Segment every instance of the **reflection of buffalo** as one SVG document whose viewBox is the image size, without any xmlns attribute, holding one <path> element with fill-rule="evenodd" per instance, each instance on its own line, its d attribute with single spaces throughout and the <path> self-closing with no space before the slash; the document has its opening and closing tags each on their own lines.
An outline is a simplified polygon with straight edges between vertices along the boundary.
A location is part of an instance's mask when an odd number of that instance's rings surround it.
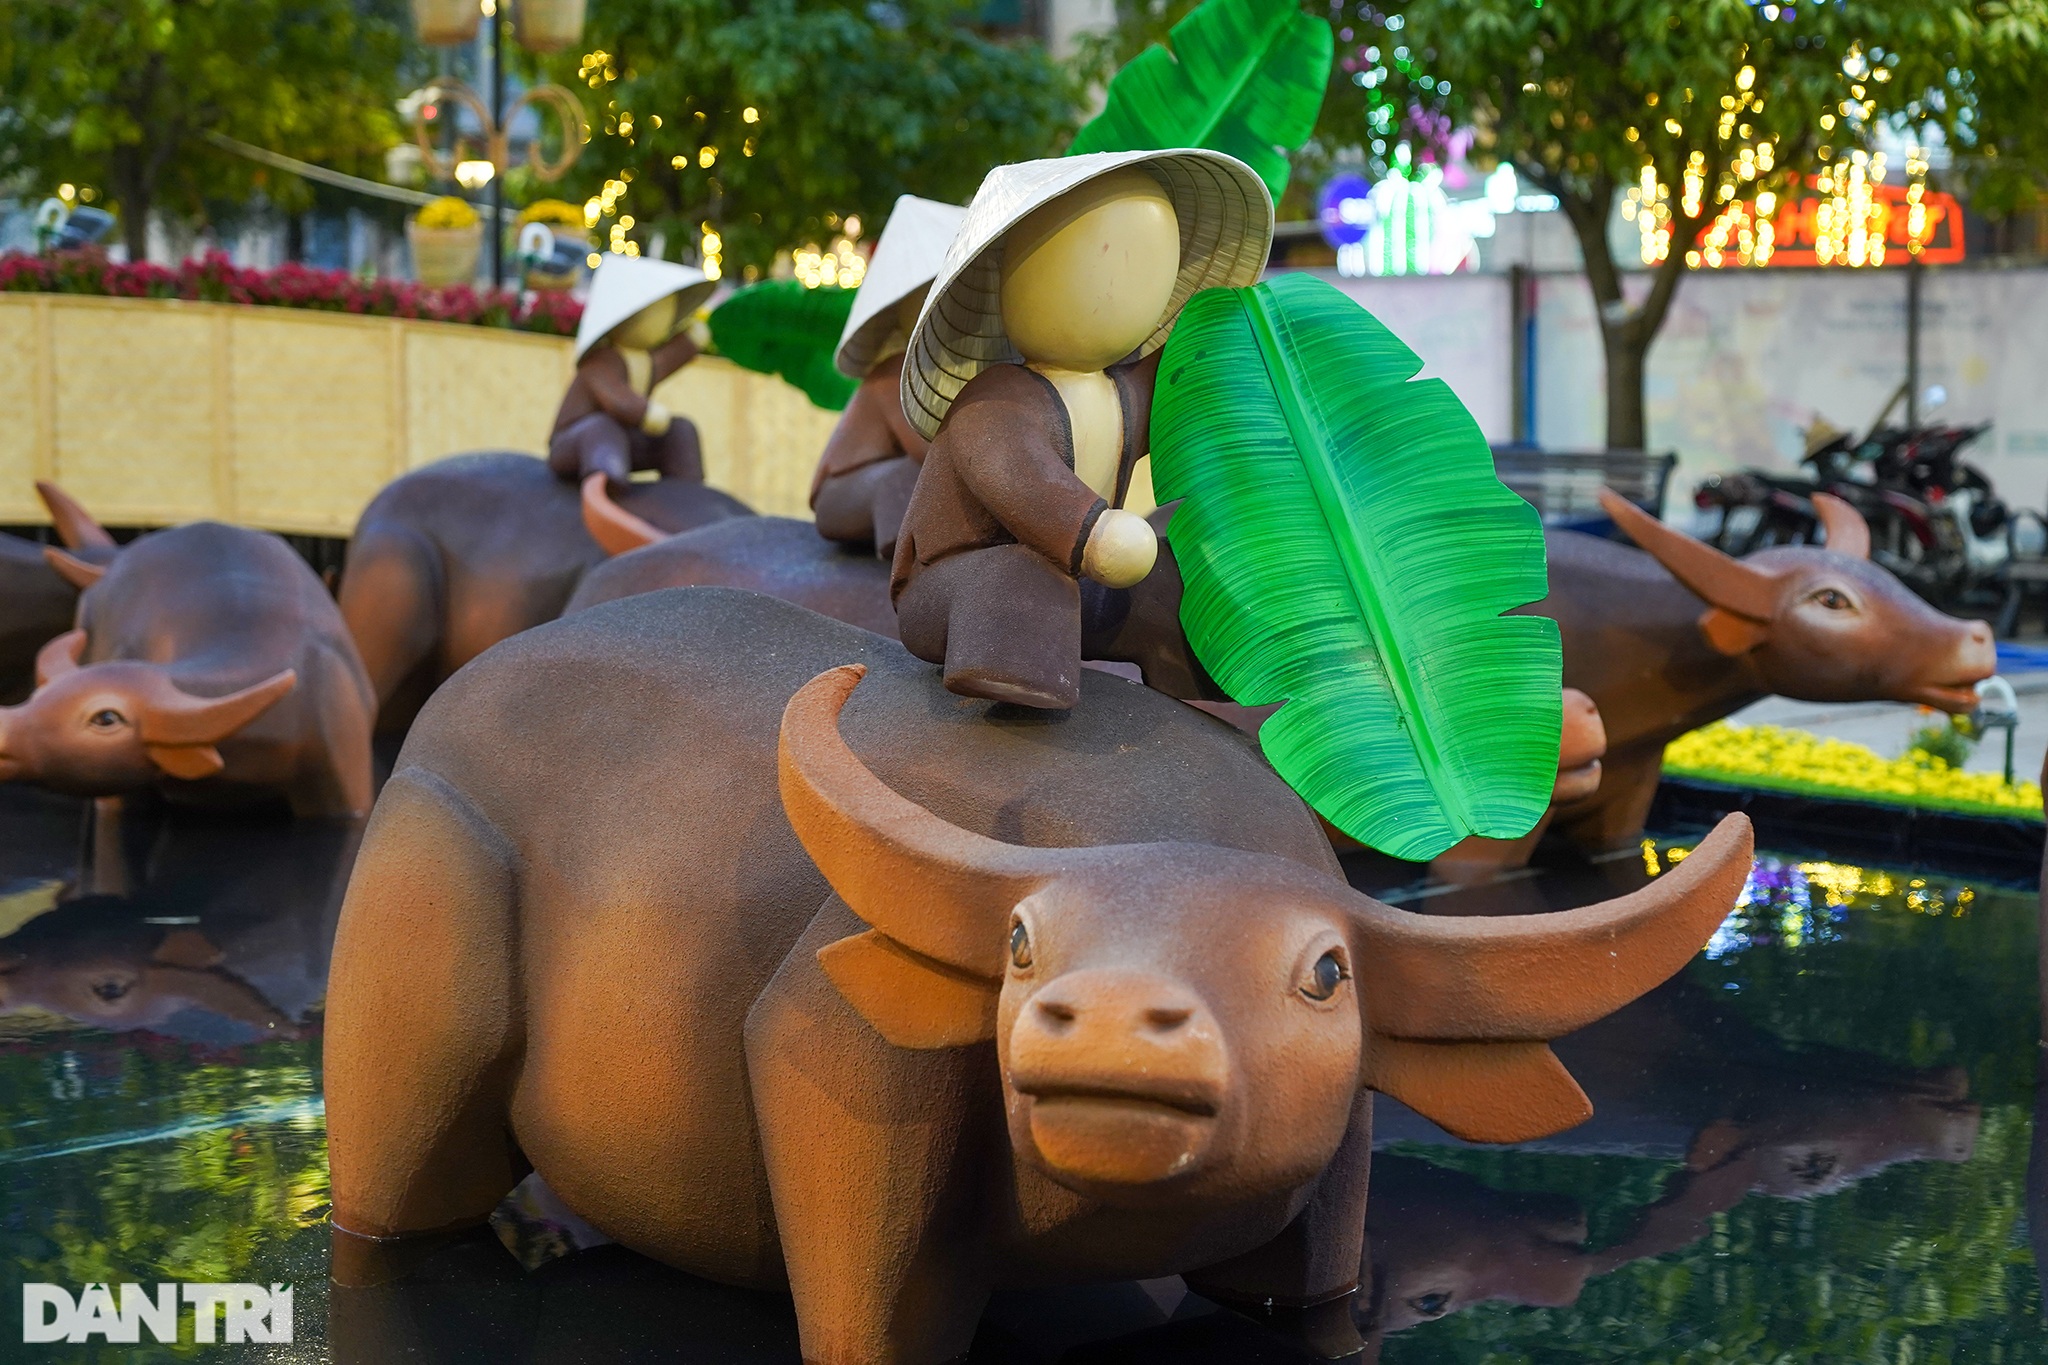
<svg viewBox="0 0 2048 1365">
<path fill-rule="evenodd" d="M 227 1044 L 272 1037 L 295 1037 L 324 994 L 326 965 L 339 900 L 358 833 L 356 828 L 280 826 L 245 828 L 192 824 L 166 826 L 126 878 L 141 888 L 132 895 L 92 894 L 60 903 L 0 940 L 0 1011 L 34 1007 L 92 1026 L 116 1030 L 141 1029 L 200 1042 Z"/>
<path fill-rule="evenodd" d="M 1683 1156 L 1686 1165 L 1616 1244 L 1598 1250 L 1585 1246 L 1585 1214 L 1568 1198 L 1499 1192 L 1462 1173 L 1386 1152 L 1376 1154 L 1371 1177 L 1362 1300 L 1378 1333 L 1392 1332 L 1489 1300 L 1556 1308 L 1574 1303 L 1588 1278 L 1686 1246 L 1707 1234 L 1711 1218 L 1752 1194 L 1801 1200 L 1836 1193 L 1896 1163 L 1921 1160 L 1966 1161 L 1973 1152 L 1981 1109 L 1965 1099 L 1967 1077 L 1953 1069 L 1919 1071 L 1841 1050 L 1796 1051 L 1735 1017 L 1707 992 L 1681 978 L 1553 1046 L 1595 1103 L 1593 1120 L 1534 1147 L 1552 1150 Z M 1388 1103 L 1380 1109 L 1379 1139 L 1419 1139 L 1449 1145 L 1406 1111 Z"/>
</svg>

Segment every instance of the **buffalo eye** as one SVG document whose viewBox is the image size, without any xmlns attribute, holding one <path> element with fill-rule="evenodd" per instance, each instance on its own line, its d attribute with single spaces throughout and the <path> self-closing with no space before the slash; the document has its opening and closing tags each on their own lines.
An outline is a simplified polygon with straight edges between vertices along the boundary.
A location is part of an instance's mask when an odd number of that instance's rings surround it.
<svg viewBox="0 0 2048 1365">
<path fill-rule="evenodd" d="M 1303 995 L 1314 1001 L 1325 1001 L 1331 999 L 1348 975 L 1341 958 L 1334 949 L 1320 956 L 1311 967 L 1307 979 L 1300 988 Z"/>
<path fill-rule="evenodd" d="M 1825 609 L 1832 611 L 1840 611 L 1852 609 L 1853 603 L 1847 595 L 1834 588 L 1822 588 L 1811 594 L 1809 599 Z"/>
<path fill-rule="evenodd" d="M 126 718 L 118 711 L 111 708 L 103 708 L 93 713 L 88 720 L 88 724 L 96 730 L 107 731 L 118 728 L 126 724 Z"/>
<path fill-rule="evenodd" d="M 1451 1300 L 1450 1294 L 1438 1290 L 1408 1299 L 1408 1305 L 1423 1317 L 1432 1318 L 1442 1317 L 1447 1311 Z"/>
<path fill-rule="evenodd" d="M 102 1001 L 111 1003 L 124 997 L 131 989 L 131 983 L 118 979 L 108 979 L 93 983 L 91 992 Z"/>
<path fill-rule="evenodd" d="M 1014 921 L 1009 936 L 1009 952 L 1011 964 L 1020 971 L 1028 969 L 1033 963 L 1032 947 L 1028 930 L 1022 920 Z"/>
</svg>

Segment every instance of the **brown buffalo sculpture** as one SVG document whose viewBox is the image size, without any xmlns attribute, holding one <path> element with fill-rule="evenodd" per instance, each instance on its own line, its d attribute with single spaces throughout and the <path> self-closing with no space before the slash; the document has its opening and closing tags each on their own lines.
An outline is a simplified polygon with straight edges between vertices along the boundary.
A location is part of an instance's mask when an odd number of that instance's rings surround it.
<svg viewBox="0 0 2048 1365">
<path fill-rule="evenodd" d="M 1148 690 L 1090 673 L 1083 704 L 1059 718 L 955 696 L 897 644 L 756 594 L 701 589 L 632 597 L 523 634 L 451 681 L 421 715 L 373 819 L 344 907 L 329 995 L 326 1068 L 339 1282 L 371 1283 L 391 1273 L 397 1239 L 476 1226 L 530 1169 L 575 1212 L 624 1245 L 711 1279 L 793 1291 L 807 1361 L 935 1363 L 963 1352 L 992 1287 L 1176 1275 L 1224 1301 L 1341 1302 L 1358 1274 L 1373 1088 L 1475 1139 L 1507 1140 L 1560 1130 L 1588 1109 L 1543 1042 L 1608 1013 L 1677 971 L 1730 909 L 1749 868 L 1747 823 L 1734 816 L 1675 871 L 1632 897 L 1572 912 L 1505 920 L 1435 919 L 1391 910 L 1346 887 L 1318 823 L 1242 737 Z M 619 989 L 654 972 L 657 991 Z"/>
<path fill-rule="evenodd" d="M 1677 737 L 1772 694 L 1813 701 L 1893 700 L 1966 713 L 1977 704 L 1973 685 L 1995 671 L 1994 640 L 1989 626 L 1940 614 L 1868 558 L 1868 527 L 1851 506 L 1822 493 L 1813 499 L 1827 535 L 1828 547 L 1774 547 L 1739 561 L 1656 520 L 1609 490 L 1601 504 L 1642 550 L 1567 531 L 1549 535 L 1550 594 L 1524 611 L 1555 618 L 1563 640 L 1564 683 L 1590 695 L 1606 726 L 1607 748 L 1598 794 L 1555 809 L 1555 827 L 1580 848 L 1605 851 L 1639 839 L 1658 783 L 1664 746 Z"/>
<path fill-rule="evenodd" d="M 70 628 L 76 611 L 77 589 L 47 562 L 41 544 L 10 535 L 0 535 L 0 703 L 18 701 L 33 688 L 35 655 L 46 642 Z M 36 488 L 65 547 L 90 562 L 103 563 L 114 554 L 115 544 L 111 536 L 71 498 L 53 484 L 38 482 Z"/>
<path fill-rule="evenodd" d="M 55 550 L 47 551 L 56 569 L 82 590 L 75 629 L 47 643 L 38 656 L 38 687 L 23 704 L 0 709 L 0 780 L 30 780 L 73 796 L 112 797 L 153 789 L 177 805 L 234 806 L 281 799 L 300 817 L 354 817 L 371 805 L 370 730 L 375 705 L 364 670 L 332 599 L 304 561 L 273 535 L 208 522 L 149 534 L 123 550 L 104 568 Z"/>
<path fill-rule="evenodd" d="M 403 476 L 384 488 L 363 512 L 350 542 L 338 600 L 377 693 L 379 730 L 402 733 L 427 697 L 447 676 L 498 641 L 558 616 L 584 572 L 607 556 L 584 528 L 577 489 L 555 478 L 541 460 L 511 452 L 453 456 Z M 627 487 L 625 505 L 670 533 L 752 512 L 738 500 L 694 481 L 666 479 Z"/>
</svg>

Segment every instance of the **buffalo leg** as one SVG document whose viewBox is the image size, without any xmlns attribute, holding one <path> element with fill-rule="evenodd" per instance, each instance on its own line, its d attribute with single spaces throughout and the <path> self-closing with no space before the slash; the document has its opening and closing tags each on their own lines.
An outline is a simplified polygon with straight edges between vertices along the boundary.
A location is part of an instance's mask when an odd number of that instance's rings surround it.
<svg viewBox="0 0 2048 1365">
<path fill-rule="evenodd" d="M 307 819 L 352 819 L 367 815 L 373 802 L 372 757 L 373 706 L 361 695 L 349 670 L 332 656 L 322 654 L 316 663 L 321 675 L 312 693 L 325 699 L 317 718 L 320 742 L 319 753 L 312 761 L 313 770 L 296 780 L 287 795 L 295 817 Z"/>
<path fill-rule="evenodd" d="M 407 530 L 375 530 L 353 541 L 338 593 L 338 605 L 362 659 L 380 707 L 389 702 L 402 684 L 425 664 L 439 641 L 443 591 L 438 555 L 430 545 Z"/>
<path fill-rule="evenodd" d="M 1363 1090 L 1356 1097 L 1345 1138 L 1303 1211 L 1271 1243 L 1236 1258 L 1184 1276 L 1192 1290 L 1261 1320 L 1295 1338 L 1320 1358 L 1333 1359 L 1356 1353 L 1362 1345 L 1351 1315 L 1350 1301 L 1358 1285 L 1365 1233 L 1365 1218 L 1371 1159 L 1372 1095 Z"/>
<path fill-rule="evenodd" d="M 745 1031 L 748 1069 L 780 1240 L 797 1313 L 803 1358 L 812 1365 L 932 1365 L 965 1354 L 988 1296 L 992 1277 L 969 1221 L 980 1209 L 974 1172 L 995 1164 L 988 1133 L 976 1135 L 969 1116 L 1001 1112 L 986 1084 L 997 1072 L 986 1045 L 913 1052 L 888 1043 L 838 994 L 817 963 L 818 949 L 866 929 L 835 896 L 826 903 L 750 1013 Z"/>
<path fill-rule="evenodd" d="M 1664 748 L 1659 745 L 1645 749 L 1608 755 L 1603 759 L 1601 783 L 1597 793 L 1584 801 L 1557 808 L 1554 827 L 1577 848 L 1591 855 L 1630 846 L 1642 836 L 1661 775 Z"/>
<path fill-rule="evenodd" d="M 1078 700 L 1081 647 L 1080 595 L 1076 581 L 1029 547 L 1013 543 L 960 552 L 925 567 L 896 600 L 902 643 L 914 656 L 944 665 L 943 685 L 953 693 L 1045 709 L 1069 710 Z"/>
<path fill-rule="evenodd" d="M 659 437 L 647 437 L 635 442 L 633 465 L 634 469 L 654 469 L 661 478 L 702 483 L 704 476 L 699 432 L 694 423 L 685 417 L 673 417 L 668 430 Z"/>
<path fill-rule="evenodd" d="M 514 1007 L 513 889 L 507 859 L 494 830 L 434 774 L 407 767 L 385 786 L 348 890 L 334 952 L 325 1051 L 325 1073 L 338 1280 L 382 1240 L 443 1233 L 480 1224 L 529 1169 L 505 1125 L 521 1042 Z"/>
</svg>

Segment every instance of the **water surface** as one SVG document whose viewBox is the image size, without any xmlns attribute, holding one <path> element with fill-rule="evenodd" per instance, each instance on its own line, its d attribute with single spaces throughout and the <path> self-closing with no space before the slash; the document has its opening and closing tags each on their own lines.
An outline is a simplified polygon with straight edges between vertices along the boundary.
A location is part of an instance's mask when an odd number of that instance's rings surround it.
<svg viewBox="0 0 2048 1365">
<path fill-rule="evenodd" d="M 1597 1106 L 1580 1129 L 1516 1148 L 1469 1147 L 1381 1100 L 1359 1322 L 1369 1350 L 1386 1362 L 2016 1362 L 2046 1359 L 2028 1209 L 2038 1050 L 2035 895 L 1954 870 L 1907 872 L 1763 854 L 1738 912 L 1675 982 L 1556 1048 Z M 319 1047 L 326 962 L 355 831 L 137 818 L 96 831 L 80 804 L 0 787 L 0 1360 L 115 1361 L 768 1362 L 798 1360 L 787 1299 L 706 1285 L 611 1246 L 532 1185 L 501 1208 L 494 1240 L 453 1250 L 425 1282 L 398 1294 L 329 1296 Z M 1260 1362 L 1304 1359 L 1288 1339 L 1161 1282 L 999 1298 L 984 1318 L 978 1362 Z M 21 1283 L 288 1282 L 296 1295 L 293 1345 L 19 1345 Z M 1608 867 L 1455 892 L 1383 876 L 1378 887 L 1411 909 L 1493 914 L 1591 901 L 1661 872 L 1690 842 L 1673 837 Z"/>
</svg>

